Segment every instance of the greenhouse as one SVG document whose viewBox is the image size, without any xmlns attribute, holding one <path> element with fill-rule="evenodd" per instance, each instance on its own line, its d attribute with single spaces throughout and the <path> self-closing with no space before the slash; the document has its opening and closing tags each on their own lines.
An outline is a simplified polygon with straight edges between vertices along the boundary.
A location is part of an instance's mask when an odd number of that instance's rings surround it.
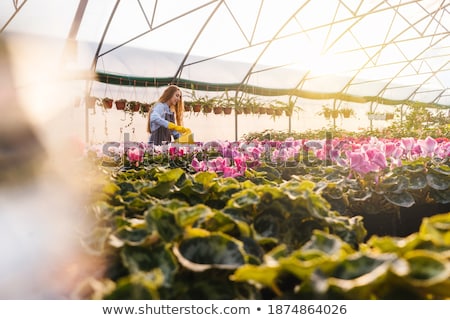
<svg viewBox="0 0 450 320">
<path fill-rule="evenodd" d="M 450 299 L 450 2 L 444 1 L 370 0 L 285 0 L 194 0 L 188 1 L 160 0 L 12 0 L 0 2 L 0 108 L 6 111 L 1 121 L 0 176 L 0 230 L 3 261 L 0 272 L 8 277 L 0 281 L 0 299 L 137 300 L 273 300 L 277 299 L 368 300 L 412 299 L 437 300 Z M 154 143 L 146 128 L 162 104 L 176 111 L 160 125 L 169 133 L 162 143 Z M 177 93 L 168 97 L 163 98 L 174 85 Z"/>
</svg>

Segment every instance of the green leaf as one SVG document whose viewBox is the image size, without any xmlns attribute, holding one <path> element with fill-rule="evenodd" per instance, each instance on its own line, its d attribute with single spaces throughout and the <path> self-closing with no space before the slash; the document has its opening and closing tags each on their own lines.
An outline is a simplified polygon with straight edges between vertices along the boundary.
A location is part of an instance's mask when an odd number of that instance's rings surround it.
<svg viewBox="0 0 450 320">
<path fill-rule="evenodd" d="M 164 172 L 156 174 L 155 176 L 157 177 L 159 183 L 169 182 L 174 183 L 184 174 L 184 170 L 180 168 L 173 168 L 175 169 L 170 169 Z"/>
<path fill-rule="evenodd" d="M 445 204 L 446 204 L 450 203 L 450 188 L 449 188 L 445 190 L 440 190 L 432 189 L 430 192 L 431 198 L 433 198 L 436 203 Z"/>
<path fill-rule="evenodd" d="M 426 187 L 427 185 L 427 180 L 426 175 L 423 171 L 422 173 L 416 173 L 409 176 L 409 189 L 416 190 L 422 189 Z"/>
<path fill-rule="evenodd" d="M 230 278 L 232 281 L 241 282 L 258 283 L 266 287 L 271 288 L 278 294 L 281 295 L 281 293 L 276 284 L 276 278 L 281 274 L 281 269 L 279 265 L 262 265 L 258 266 L 250 265 L 245 265 L 238 268 Z"/>
<path fill-rule="evenodd" d="M 409 181 L 407 177 L 403 176 L 393 176 L 383 180 L 382 181 L 379 185 L 381 189 L 385 192 L 399 193 L 408 188 L 409 184 Z"/>
<path fill-rule="evenodd" d="M 178 225 L 184 227 L 188 226 L 192 226 L 193 224 L 199 220 L 204 220 L 209 216 L 213 215 L 212 209 L 205 205 L 199 204 L 192 207 L 185 207 L 181 208 L 176 211 L 176 220 Z"/>
<path fill-rule="evenodd" d="M 427 179 L 428 185 L 434 189 L 439 190 L 444 190 L 450 187 L 450 180 L 447 176 L 431 172 L 426 175 Z"/>
<path fill-rule="evenodd" d="M 116 184 L 112 182 L 107 184 L 103 187 L 103 192 L 109 195 L 113 195 L 114 194 L 121 189 L 120 188 L 120 187 Z"/>
<path fill-rule="evenodd" d="M 349 299 L 369 299 L 376 295 L 377 289 L 386 283 L 389 274 L 388 270 L 397 257 L 395 254 L 380 254 L 374 255 L 366 253 L 355 253 L 338 265 L 328 279 L 323 280 L 328 284 L 330 292 L 335 292 Z"/>
<path fill-rule="evenodd" d="M 253 225 L 256 232 L 263 237 L 269 237 L 278 238 L 280 237 L 281 225 L 285 218 L 278 212 L 267 211 L 260 214 L 255 217 Z"/>
<path fill-rule="evenodd" d="M 393 265 L 392 271 L 399 277 L 410 285 L 412 289 L 421 292 L 423 298 L 430 297 L 430 293 L 435 300 L 447 297 L 450 290 L 450 263 L 438 253 L 426 250 L 415 250 L 406 253 L 402 260 L 406 262 L 403 265 L 399 263 Z"/>
<path fill-rule="evenodd" d="M 158 289 L 164 281 L 162 273 L 158 268 L 149 272 L 139 272 L 119 279 L 116 283 L 116 285 L 112 291 L 104 295 L 101 299 L 108 300 L 160 300 Z"/>
<path fill-rule="evenodd" d="M 400 193 L 385 193 L 384 196 L 386 200 L 395 205 L 402 207 L 410 207 L 414 205 L 415 201 L 414 197 L 408 192 L 404 191 Z"/>
<path fill-rule="evenodd" d="M 199 172 L 194 175 L 194 181 L 197 183 L 199 183 L 207 187 L 211 186 L 214 182 L 214 178 L 215 180 L 218 176 L 216 172 L 213 172 L 208 171 L 204 172 Z"/>
<path fill-rule="evenodd" d="M 163 240 L 167 242 L 173 241 L 181 236 L 184 230 L 178 225 L 177 225 L 173 211 L 162 205 L 157 205 L 146 212 L 145 218 L 150 227 L 154 226 Z"/>
<path fill-rule="evenodd" d="M 150 248 L 125 246 L 121 251 L 121 256 L 123 263 L 131 273 L 135 273 L 152 271 L 154 269 L 158 269 L 162 271 L 164 281 L 163 282 L 165 286 L 170 286 L 174 279 L 175 275 L 178 270 L 178 265 L 174 256 L 166 246 L 160 245 L 158 246 L 153 246 Z"/>
<path fill-rule="evenodd" d="M 244 208 L 258 204 L 260 200 L 258 194 L 252 189 L 246 189 L 248 190 L 243 190 L 234 194 L 232 198 L 228 201 L 227 206 L 233 207 L 236 208 Z"/>
<path fill-rule="evenodd" d="M 432 168 L 432 170 L 439 174 L 446 175 L 450 175 L 450 166 L 445 164 L 442 164 L 436 167 Z"/>
<path fill-rule="evenodd" d="M 437 245 L 442 245 L 446 246 L 450 245 L 450 212 L 448 213 L 435 215 L 431 217 L 427 217 L 423 219 L 419 232 L 420 236 L 426 239 L 432 240 Z"/>
<path fill-rule="evenodd" d="M 118 229 L 114 234 L 114 236 L 118 238 L 122 242 L 132 246 L 135 246 L 143 244 L 150 233 L 145 224 L 144 225 L 132 227 L 133 226 L 125 226 Z"/>
<path fill-rule="evenodd" d="M 187 268 L 194 271 L 203 271 L 210 268 L 227 269 L 234 269 L 244 264 L 245 260 L 242 250 L 242 244 L 235 239 L 234 238 L 218 233 L 203 237 L 196 237 L 185 239 L 173 250 L 175 254 L 182 265 Z"/>
<path fill-rule="evenodd" d="M 346 252 L 352 252 L 352 250 L 348 244 L 344 242 L 338 237 L 334 235 L 329 234 L 319 230 L 315 230 L 310 240 L 301 247 L 301 251 L 320 251 L 330 256 L 337 255 L 342 249 Z"/>
</svg>

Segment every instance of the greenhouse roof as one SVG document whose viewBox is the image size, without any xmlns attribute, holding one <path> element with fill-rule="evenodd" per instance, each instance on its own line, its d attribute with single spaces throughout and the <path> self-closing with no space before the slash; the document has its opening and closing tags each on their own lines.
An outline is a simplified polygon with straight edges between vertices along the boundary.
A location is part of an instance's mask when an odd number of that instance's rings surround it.
<svg viewBox="0 0 450 320">
<path fill-rule="evenodd" d="M 162 86 L 172 82 L 184 87 L 210 91 L 234 90 L 262 95 L 290 95 L 313 99 L 334 99 L 358 102 L 371 102 L 387 104 L 428 105 L 440 107 L 450 107 L 450 2 L 446 0 L 409 1 L 405 0 L 281 0 L 194 0 L 186 1 L 164 0 L 105 0 L 99 1 L 77 0 L 13 0 L 0 2 L 0 29 L 2 33 L 40 35 L 68 40 L 68 49 L 86 45 L 87 54 L 77 58 L 77 68 L 95 71 L 98 80 L 113 84 L 137 86 Z"/>
</svg>

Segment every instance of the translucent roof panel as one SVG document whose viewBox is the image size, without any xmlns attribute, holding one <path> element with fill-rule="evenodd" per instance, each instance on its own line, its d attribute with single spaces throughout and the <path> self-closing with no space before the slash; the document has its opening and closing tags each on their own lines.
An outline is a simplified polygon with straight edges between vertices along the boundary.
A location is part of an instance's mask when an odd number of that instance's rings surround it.
<svg viewBox="0 0 450 320">
<path fill-rule="evenodd" d="M 147 78 L 156 82 L 159 77 L 175 83 L 182 81 L 214 84 L 250 92 L 255 87 L 263 88 L 262 93 L 282 89 L 284 93 L 300 96 L 319 99 L 325 93 L 334 95 L 335 99 L 353 99 L 362 102 L 377 101 L 378 97 L 406 104 L 420 102 L 441 107 L 450 107 L 450 22 L 450 2 L 431 0 L 414 1 L 408 0 L 286 0 L 192 0 L 188 1 L 168 0 L 104 0 L 100 1 L 76 0 L 16 0 L 0 2 L 0 33 L 53 37 L 86 45 L 89 53 L 83 52 L 84 62 L 79 64 L 79 68 L 124 79 Z"/>
</svg>

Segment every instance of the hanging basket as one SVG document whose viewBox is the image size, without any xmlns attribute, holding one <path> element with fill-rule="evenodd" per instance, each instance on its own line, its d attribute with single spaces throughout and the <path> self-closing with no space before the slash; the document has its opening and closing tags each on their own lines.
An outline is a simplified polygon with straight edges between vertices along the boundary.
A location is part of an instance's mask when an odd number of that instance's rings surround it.
<svg viewBox="0 0 450 320">
<path fill-rule="evenodd" d="M 351 109 L 342 109 L 341 111 L 341 115 L 342 114 L 344 118 L 351 118 L 349 117 L 353 114 L 353 110 Z"/>
<path fill-rule="evenodd" d="M 325 110 L 324 109 L 323 114 L 326 119 L 330 119 L 331 117 L 331 111 L 329 110 Z"/>
<path fill-rule="evenodd" d="M 102 99 L 102 104 L 105 109 L 111 109 L 113 105 L 113 99 L 105 97 L 105 98 Z"/>
<path fill-rule="evenodd" d="M 202 109 L 203 113 L 206 114 L 211 113 L 213 108 L 211 107 L 213 106 L 208 105 L 204 105 Z"/>
<path fill-rule="evenodd" d="M 191 110 L 191 102 L 189 102 L 185 101 L 184 104 L 184 111 L 186 112 L 190 112 Z"/>
<path fill-rule="evenodd" d="M 119 110 L 124 110 L 127 102 L 127 100 L 123 99 L 119 99 L 121 100 L 117 100 L 115 101 L 116 109 Z"/>
<path fill-rule="evenodd" d="M 385 118 L 385 120 L 390 120 L 394 119 L 394 113 L 386 113 Z"/>
<path fill-rule="evenodd" d="M 274 110 L 275 115 L 277 116 L 281 116 L 283 112 L 284 111 L 280 108 L 278 108 Z"/>
<path fill-rule="evenodd" d="M 202 107 L 200 104 L 194 104 L 192 107 L 193 112 L 199 113 L 201 111 Z"/>
<path fill-rule="evenodd" d="M 227 115 L 231 114 L 232 112 L 232 107 L 224 107 L 223 109 L 223 113 Z"/>
<path fill-rule="evenodd" d="M 222 114 L 223 110 L 222 106 L 214 106 L 213 109 L 214 114 L 218 115 L 221 114 Z"/>
<path fill-rule="evenodd" d="M 141 107 L 141 103 L 136 101 L 132 101 L 128 103 L 129 107 L 129 109 L 133 112 L 137 112 L 139 111 Z"/>
<path fill-rule="evenodd" d="M 142 113 L 146 113 L 149 112 L 151 105 L 147 103 L 142 103 L 140 107 L 140 110 L 138 110 Z"/>
<path fill-rule="evenodd" d="M 252 108 L 250 107 L 246 107 L 248 106 L 244 107 L 243 108 L 243 113 L 247 115 L 251 113 L 252 112 Z"/>
</svg>

